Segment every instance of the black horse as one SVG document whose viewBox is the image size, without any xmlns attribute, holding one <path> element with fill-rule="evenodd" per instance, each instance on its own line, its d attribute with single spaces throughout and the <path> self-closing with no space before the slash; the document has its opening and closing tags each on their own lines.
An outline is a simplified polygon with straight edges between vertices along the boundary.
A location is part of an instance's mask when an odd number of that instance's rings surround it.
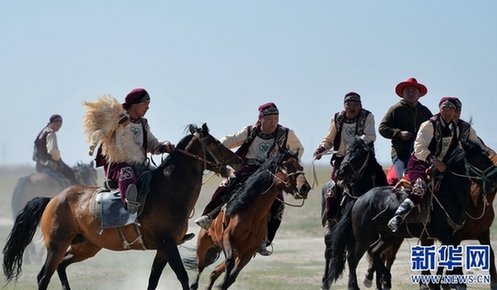
<svg viewBox="0 0 497 290">
<path fill-rule="evenodd" d="M 338 186 L 343 186 L 343 192 L 340 202 L 340 208 L 332 222 L 335 223 L 341 217 L 348 206 L 352 206 L 355 200 L 373 187 L 387 184 L 386 176 L 377 176 L 375 171 L 376 161 L 374 149 L 372 143 L 366 143 L 362 138 L 356 138 L 353 142 L 347 149 L 346 154 L 340 166 L 337 171 Z M 322 290 L 326 290 L 330 289 L 331 283 L 329 276 L 332 253 L 332 246 L 333 232 L 324 235 L 325 247 L 325 268 L 321 288 Z M 325 205 L 328 191 L 334 187 L 334 182 L 330 179 L 322 189 L 322 224 L 325 225 L 326 218 L 325 215 Z"/>
<path fill-rule="evenodd" d="M 380 187 L 374 188 L 359 198 L 340 220 L 334 230 L 334 237 L 332 245 L 332 260 L 330 270 L 330 277 L 335 281 L 343 274 L 346 259 L 349 267 L 349 274 L 348 289 L 359 289 L 357 281 L 356 270 L 359 261 L 367 250 L 372 255 L 375 268 L 377 272 L 377 289 L 389 289 L 391 285 L 391 273 L 384 265 L 380 257 L 381 253 L 400 237 L 406 238 L 415 237 L 422 238 L 430 236 L 439 239 L 443 245 L 458 245 L 452 233 L 462 227 L 465 219 L 465 209 L 469 201 L 471 180 L 480 184 L 497 182 L 497 174 L 495 174 L 495 167 L 488 157 L 477 145 L 470 143 L 464 143 L 463 149 L 459 148 L 453 152 L 447 164 L 447 170 L 442 173 L 443 181 L 439 191 L 435 194 L 431 216 L 432 223 L 404 224 L 394 233 L 388 228 L 387 223 L 405 196 L 397 196 L 391 193 L 391 187 Z M 453 273 L 455 275 L 463 275 L 461 267 L 456 267 Z M 379 281 L 384 280 L 384 285 Z M 439 285 L 434 286 L 439 290 Z"/>
</svg>

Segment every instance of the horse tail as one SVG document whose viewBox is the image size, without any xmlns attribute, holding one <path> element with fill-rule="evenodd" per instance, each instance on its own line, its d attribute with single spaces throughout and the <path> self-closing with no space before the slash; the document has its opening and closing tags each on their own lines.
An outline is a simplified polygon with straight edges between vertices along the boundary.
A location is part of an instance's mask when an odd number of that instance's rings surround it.
<svg viewBox="0 0 497 290">
<path fill-rule="evenodd" d="M 338 280 L 341 276 L 345 268 L 347 253 L 351 251 L 355 243 L 355 239 L 353 234 L 351 214 L 353 206 L 352 202 L 346 209 L 345 213 L 339 220 L 337 224 L 333 230 L 332 249 L 332 255 L 330 267 L 329 279 L 332 279 L 332 282 Z"/>
<path fill-rule="evenodd" d="M 206 267 L 214 263 L 220 256 L 221 248 L 215 247 L 213 247 L 208 249 L 204 259 L 205 259 L 204 263 L 204 267 Z M 190 258 L 185 258 L 183 259 L 183 263 L 186 269 L 191 270 L 195 270 L 197 267 L 197 256 L 194 256 Z"/>
<path fill-rule="evenodd" d="M 7 283 L 17 279 L 21 273 L 22 269 L 22 259 L 25 249 L 31 242 L 36 231 L 37 227 L 40 222 L 43 213 L 51 198 L 43 197 L 36 197 L 29 201 L 23 209 L 19 213 L 16 218 L 14 225 L 10 233 L 7 241 L 3 249 L 4 258 L 3 263 L 3 270 Z"/>
<path fill-rule="evenodd" d="M 21 210 L 24 205 L 25 191 L 26 185 L 29 180 L 30 180 L 30 176 L 24 176 L 19 179 L 16 185 L 12 194 L 11 203 L 11 207 L 14 219 L 19 211 Z"/>
</svg>

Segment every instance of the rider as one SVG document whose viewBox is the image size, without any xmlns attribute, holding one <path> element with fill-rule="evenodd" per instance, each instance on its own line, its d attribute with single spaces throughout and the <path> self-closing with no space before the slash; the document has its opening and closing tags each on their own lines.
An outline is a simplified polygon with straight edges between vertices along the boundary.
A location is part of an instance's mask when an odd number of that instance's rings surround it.
<svg viewBox="0 0 497 290">
<path fill-rule="evenodd" d="M 123 204 L 130 214 L 136 213 L 139 205 L 138 194 L 136 185 L 137 177 L 147 169 L 147 152 L 154 154 L 169 153 L 174 150 L 175 146 L 168 142 L 159 142 L 155 136 L 151 133 L 148 121 L 144 117 L 149 108 L 150 101 L 150 97 L 147 91 L 142 88 L 133 89 L 126 97 L 125 101 L 122 105 L 124 111 L 120 120 L 115 126 L 117 127 L 115 136 L 110 139 L 109 144 L 103 142 L 97 154 L 97 167 L 104 165 L 106 177 L 117 182 Z"/>
<path fill-rule="evenodd" d="M 413 184 L 411 192 L 405 200 L 400 204 L 393 217 L 389 220 L 388 225 L 393 232 L 397 231 L 407 215 L 423 199 L 427 187 L 426 182 L 426 169 L 432 165 L 440 172 L 444 172 L 447 168 L 445 163 L 454 149 L 458 147 L 460 141 L 469 140 L 477 144 L 483 148 L 487 148 L 476 135 L 470 124 L 459 119 L 456 124 L 456 109 L 463 106 L 457 98 L 451 97 L 443 97 L 439 103 L 440 112 L 421 124 L 414 143 L 414 151 L 408 163 L 407 171 L 409 178 Z M 490 156 L 496 154 L 486 149 Z"/>
<path fill-rule="evenodd" d="M 398 84 L 395 89 L 397 95 L 403 99 L 388 109 L 379 126 L 379 132 L 384 138 L 391 139 L 392 148 L 391 153 L 392 162 L 397 176 L 401 178 L 405 172 L 407 164 L 413 150 L 413 145 L 416 134 L 421 124 L 433 116 L 430 110 L 419 102 L 419 98 L 427 94 L 427 87 L 417 81 L 414 77 Z"/>
<path fill-rule="evenodd" d="M 56 134 L 62 126 L 62 116 L 55 114 L 50 117 L 49 122 L 41 131 L 37 136 L 34 142 L 33 160 L 36 161 L 36 171 L 46 173 L 61 183 L 64 188 L 73 185 L 79 184 L 72 169 L 62 161 L 59 149 L 58 148 L 57 138 Z"/>
<path fill-rule="evenodd" d="M 332 169 L 331 180 L 337 183 L 336 174 L 345 155 L 346 150 L 356 137 L 363 139 L 367 143 L 373 143 L 376 139 L 374 124 L 374 117 L 372 113 L 362 107 L 360 95 L 354 92 L 348 92 L 344 98 L 344 110 L 336 113 L 332 119 L 328 133 L 323 139 L 313 154 L 314 159 L 319 160 L 324 152 L 333 148 L 336 152 L 331 159 L 332 165 Z M 332 219 L 335 219 L 339 209 L 341 196 L 343 190 L 336 186 L 326 198 L 326 208 L 324 213 L 326 221 L 325 228 L 325 234 L 331 233 Z M 375 175 L 376 177 L 375 182 L 376 186 L 381 186 L 386 185 L 386 177 L 381 165 L 375 159 Z"/>
<path fill-rule="evenodd" d="M 239 147 L 235 153 L 243 159 L 242 167 L 237 171 L 227 180 L 222 182 L 213 194 L 212 198 L 203 211 L 202 216 L 197 219 L 195 223 L 204 229 L 208 229 L 213 220 L 218 214 L 221 208 L 227 201 L 235 188 L 242 183 L 262 165 L 266 159 L 279 153 L 278 148 L 286 148 L 290 151 L 297 152 L 300 160 L 305 150 L 293 130 L 279 125 L 279 111 L 275 104 L 270 102 L 260 106 L 258 120 L 255 125 L 249 125 L 232 135 L 228 135 L 220 139 L 220 143 L 231 149 Z M 281 201 L 275 200 L 270 211 L 270 219 L 268 222 L 268 234 L 267 241 L 263 240 L 257 252 L 266 256 L 271 254 L 266 248 L 272 241 L 280 224 L 283 213 L 284 205 Z M 284 200 L 281 191 L 278 196 L 280 200 Z"/>
<path fill-rule="evenodd" d="M 479 144 L 482 148 L 488 155 L 492 162 L 497 166 L 497 155 L 495 151 L 489 147 L 485 145 L 481 139 L 477 135 L 471 124 L 461 119 L 460 120 L 460 116 L 462 111 L 462 102 L 458 98 L 454 97 L 454 99 L 456 106 L 454 121 L 457 123 L 459 131 L 459 140 L 463 142 L 467 140 L 478 140 L 481 142 L 475 141 L 475 143 Z"/>
</svg>

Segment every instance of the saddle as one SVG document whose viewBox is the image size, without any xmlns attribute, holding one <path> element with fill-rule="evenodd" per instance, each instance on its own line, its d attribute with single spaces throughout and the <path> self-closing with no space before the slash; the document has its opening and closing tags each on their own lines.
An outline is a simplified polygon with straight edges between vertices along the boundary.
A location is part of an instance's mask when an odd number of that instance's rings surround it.
<svg viewBox="0 0 497 290">
<path fill-rule="evenodd" d="M 121 200 L 121 194 L 117 188 L 117 183 L 113 181 L 106 181 L 103 187 L 97 189 L 93 195 L 90 206 L 90 210 L 93 216 L 101 220 L 101 226 L 97 231 L 100 235 L 104 229 L 109 228 L 125 226 L 133 223 L 137 223 L 137 218 L 143 211 L 147 195 L 150 190 L 150 181 L 152 177 L 152 171 L 144 171 L 137 180 L 138 195 L 141 202 L 137 212 L 131 215 L 125 208 Z"/>
</svg>

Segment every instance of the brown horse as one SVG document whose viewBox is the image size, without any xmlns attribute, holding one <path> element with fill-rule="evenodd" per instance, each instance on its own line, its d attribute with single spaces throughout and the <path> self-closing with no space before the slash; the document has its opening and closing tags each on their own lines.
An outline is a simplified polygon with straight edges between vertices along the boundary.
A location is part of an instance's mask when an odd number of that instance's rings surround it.
<svg viewBox="0 0 497 290">
<path fill-rule="evenodd" d="M 26 204 L 30 200 L 38 196 L 52 197 L 61 192 L 64 188 L 61 183 L 57 182 L 54 178 L 47 174 L 41 172 L 37 172 L 20 178 L 17 183 L 14 189 L 11 200 L 11 207 L 13 215 L 13 219 L 15 220 L 17 214 Z M 72 169 L 79 184 L 87 186 L 97 186 L 98 175 L 92 160 L 89 164 L 78 162 Z M 44 251 L 37 252 L 36 246 L 32 243 L 27 248 L 24 257 L 26 263 L 40 263 L 42 258 L 41 256 Z"/>
<path fill-rule="evenodd" d="M 147 289 L 156 289 L 161 273 L 168 262 L 184 290 L 189 288 L 188 276 L 177 248 L 188 228 L 188 220 L 200 193 L 203 173 L 206 168 L 227 177 L 229 172 L 226 165 L 236 168 L 241 164 L 240 158 L 211 135 L 205 123 L 200 129 L 190 124 L 189 129 L 192 134 L 185 137 L 178 143 L 177 147 L 152 174 L 149 193 L 143 213 L 138 217 L 140 223 L 118 228 L 105 229 L 100 235 L 97 231 L 101 225 L 101 221 L 90 213 L 91 200 L 97 187 L 73 186 L 66 189 L 54 198 L 36 198 L 30 201 L 18 215 L 3 251 L 4 255 L 3 268 L 7 283 L 18 278 L 21 272 L 23 251 L 32 238 L 37 225 L 41 221 L 41 228 L 48 253 L 44 264 L 37 277 L 38 289 L 46 289 L 56 269 L 64 290 L 70 289 L 65 269 L 71 264 L 82 261 L 95 255 L 103 248 L 116 251 L 135 250 L 157 250 L 154 259 Z M 124 248 L 123 239 L 138 241 Z"/>
<path fill-rule="evenodd" d="M 266 236 L 267 230 L 267 223 L 271 207 L 280 191 L 291 193 L 295 199 L 305 199 L 311 188 L 306 180 L 297 156 L 288 152 L 284 152 L 267 160 L 256 172 L 248 178 L 242 186 L 227 203 L 225 211 L 221 211 L 208 230 L 201 229 L 198 236 L 196 251 L 197 255 L 196 264 L 197 276 L 190 289 L 198 289 L 199 278 L 204 268 L 216 261 L 222 248 L 226 259 L 211 273 L 209 284 L 206 289 L 211 289 L 216 279 L 225 271 L 224 281 L 219 285 L 219 289 L 228 289 L 235 281 L 239 273 L 255 254 L 257 249 Z"/>
</svg>

